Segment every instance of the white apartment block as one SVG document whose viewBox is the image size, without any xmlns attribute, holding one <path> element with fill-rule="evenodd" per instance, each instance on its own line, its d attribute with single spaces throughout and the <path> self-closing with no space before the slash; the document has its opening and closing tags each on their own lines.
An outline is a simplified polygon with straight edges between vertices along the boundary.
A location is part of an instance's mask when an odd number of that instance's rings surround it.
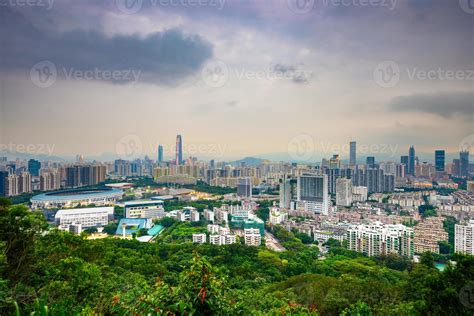
<svg viewBox="0 0 474 316">
<path fill-rule="evenodd" d="M 234 235 L 210 235 L 209 237 L 209 241 L 211 244 L 218 245 L 225 245 L 234 244 L 236 241 L 236 236 Z"/>
<path fill-rule="evenodd" d="M 210 234 L 218 234 L 219 232 L 219 225 L 209 224 L 208 226 L 207 224 L 207 229 Z"/>
<path fill-rule="evenodd" d="M 455 252 L 467 254 L 474 255 L 474 220 L 470 220 L 467 225 L 461 225 L 455 224 Z"/>
<path fill-rule="evenodd" d="M 366 225 L 358 225 L 350 227 L 347 231 L 346 236 L 348 243 L 348 249 L 366 254 L 368 256 L 378 256 L 392 253 L 396 253 L 403 256 L 413 257 L 414 251 L 414 233 L 413 229 L 400 224 L 394 225 L 385 225 L 379 222 Z"/>
<path fill-rule="evenodd" d="M 72 224 L 81 224 L 84 228 L 99 226 L 104 226 L 108 224 L 108 218 L 113 215 L 114 207 L 97 207 L 93 208 L 69 209 L 63 209 L 58 211 L 55 216 L 55 221 L 58 226 L 63 227 L 67 227 Z"/>
<path fill-rule="evenodd" d="M 228 227 L 219 226 L 219 234 L 222 235 L 229 235 L 230 233 L 230 228 Z"/>
<path fill-rule="evenodd" d="M 214 212 L 207 209 L 205 209 L 203 213 L 205 219 L 210 222 L 214 222 L 215 218 L 215 214 Z"/>
<path fill-rule="evenodd" d="M 198 211 L 196 210 L 191 210 L 190 215 L 190 221 L 193 222 L 199 222 L 200 218 L 200 215 Z"/>
<path fill-rule="evenodd" d="M 244 240 L 246 245 L 253 246 L 260 246 L 261 244 L 261 237 L 259 229 L 249 228 L 251 229 L 244 229 Z"/>
<path fill-rule="evenodd" d="M 228 211 L 223 210 L 221 209 L 217 209 L 214 211 L 216 220 L 219 223 L 227 223 L 228 221 L 229 215 Z"/>
<path fill-rule="evenodd" d="M 206 243 L 207 239 L 205 232 L 200 234 L 194 234 L 192 235 L 193 241 L 193 243 L 203 244 Z"/>
</svg>

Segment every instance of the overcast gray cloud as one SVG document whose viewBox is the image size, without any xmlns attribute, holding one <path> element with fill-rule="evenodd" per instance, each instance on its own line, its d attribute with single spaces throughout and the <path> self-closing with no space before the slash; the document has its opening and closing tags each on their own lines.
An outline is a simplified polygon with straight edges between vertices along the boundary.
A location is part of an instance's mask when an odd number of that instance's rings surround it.
<svg viewBox="0 0 474 316">
<path fill-rule="evenodd" d="M 469 91 L 465 92 L 454 92 L 425 94 L 416 94 L 405 96 L 394 97 L 389 103 L 389 109 L 398 112 L 419 112 L 439 115 L 443 117 L 462 116 L 468 120 L 472 120 L 472 116 L 474 112 L 474 91 Z"/>
<path fill-rule="evenodd" d="M 187 35 L 178 29 L 172 29 L 141 36 L 137 34 L 106 36 L 100 29 L 91 31 L 79 29 L 62 33 L 40 29 L 25 18 L 21 13 L 10 10 L 6 7 L 0 11 L 0 36 L 2 43 L 0 66 L 3 71 L 29 70 L 32 66 L 41 61 L 47 60 L 53 63 L 58 69 L 58 76 L 64 79 L 73 71 L 88 71 L 97 69 L 101 71 L 134 71 L 139 74 L 139 81 L 158 83 L 173 84 L 199 70 L 202 66 L 212 55 L 212 45 L 198 35 Z"/>
</svg>

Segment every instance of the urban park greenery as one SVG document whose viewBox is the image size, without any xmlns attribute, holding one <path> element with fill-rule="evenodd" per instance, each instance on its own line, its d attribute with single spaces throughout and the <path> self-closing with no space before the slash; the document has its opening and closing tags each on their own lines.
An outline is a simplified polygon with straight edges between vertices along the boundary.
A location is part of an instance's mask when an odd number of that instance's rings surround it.
<svg viewBox="0 0 474 316">
<path fill-rule="evenodd" d="M 335 242 L 322 261 L 315 245 L 305 245 L 295 234 L 278 229 L 272 231 L 278 238 L 282 238 L 288 251 L 275 252 L 263 247 L 250 247 L 240 244 L 221 246 L 192 244 L 182 233 L 197 231 L 201 228 L 190 225 L 174 229 L 175 223 L 169 223 L 169 232 L 156 242 L 149 243 L 113 238 L 88 240 L 85 235 L 79 236 L 49 228 L 42 214 L 33 212 L 23 205 L 12 206 L 8 200 L 0 199 L 0 315 L 7 315 L 411 315 L 471 315 L 473 305 L 460 298 L 460 292 L 474 277 L 474 257 L 454 255 L 455 265 L 448 264 L 442 272 L 435 268 L 432 256 L 426 255 L 417 265 L 408 259 L 392 255 L 379 258 L 368 258 L 340 247 Z"/>
</svg>

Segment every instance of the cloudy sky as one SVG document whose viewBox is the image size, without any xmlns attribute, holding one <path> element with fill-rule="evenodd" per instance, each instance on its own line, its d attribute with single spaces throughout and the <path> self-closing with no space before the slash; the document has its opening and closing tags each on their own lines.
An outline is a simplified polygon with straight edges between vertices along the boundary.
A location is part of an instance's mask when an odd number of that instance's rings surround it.
<svg viewBox="0 0 474 316">
<path fill-rule="evenodd" d="M 177 134 L 182 134 L 186 151 L 195 156 L 227 159 L 245 156 L 280 156 L 286 154 L 298 158 L 308 150 L 327 156 L 334 153 L 347 154 L 347 143 L 352 139 L 374 154 L 395 151 L 397 156 L 414 143 L 419 153 L 441 148 L 454 153 L 465 143 L 474 145 L 474 6 L 470 0 L 244 0 L 121 0 L 87 1 L 32 0 L 28 6 L 21 0 L 4 0 L 0 7 L 0 143 L 8 150 L 23 146 L 53 145 L 55 156 L 83 155 L 96 157 L 108 153 L 125 156 L 131 153 L 155 156 L 156 145 L 161 142 L 170 153 Z"/>
</svg>

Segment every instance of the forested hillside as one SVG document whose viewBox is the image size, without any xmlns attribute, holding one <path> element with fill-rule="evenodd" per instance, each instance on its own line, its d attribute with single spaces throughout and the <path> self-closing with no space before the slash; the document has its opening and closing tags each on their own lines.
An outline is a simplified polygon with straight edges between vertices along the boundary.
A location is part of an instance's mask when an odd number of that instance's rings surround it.
<svg viewBox="0 0 474 316">
<path fill-rule="evenodd" d="M 262 247 L 253 247 L 237 244 L 226 246 L 198 245 L 166 237 L 155 243 L 140 243 L 134 240 L 124 240 L 111 238 L 92 240 L 55 230 L 50 230 L 42 214 L 32 212 L 23 206 L 10 206 L 9 201 L 2 199 L 0 203 L 0 271 L 2 275 L 0 282 L 0 315 L 28 315 L 35 310 L 37 314 L 62 315 L 144 315 L 148 314 L 181 315 L 282 315 L 310 314 L 322 315 L 471 315 L 473 305 L 460 291 L 474 278 L 474 257 L 456 256 L 456 266 L 449 266 L 442 272 L 435 268 L 430 254 L 423 256 L 421 264 L 413 264 L 407 259 L 396 256 L 369 258 L 334 246 L 324 260 L 318 260 L 318 248 L 301 243 L 295 235 L 288 251 L 277 253 Z"/>
</svg>

